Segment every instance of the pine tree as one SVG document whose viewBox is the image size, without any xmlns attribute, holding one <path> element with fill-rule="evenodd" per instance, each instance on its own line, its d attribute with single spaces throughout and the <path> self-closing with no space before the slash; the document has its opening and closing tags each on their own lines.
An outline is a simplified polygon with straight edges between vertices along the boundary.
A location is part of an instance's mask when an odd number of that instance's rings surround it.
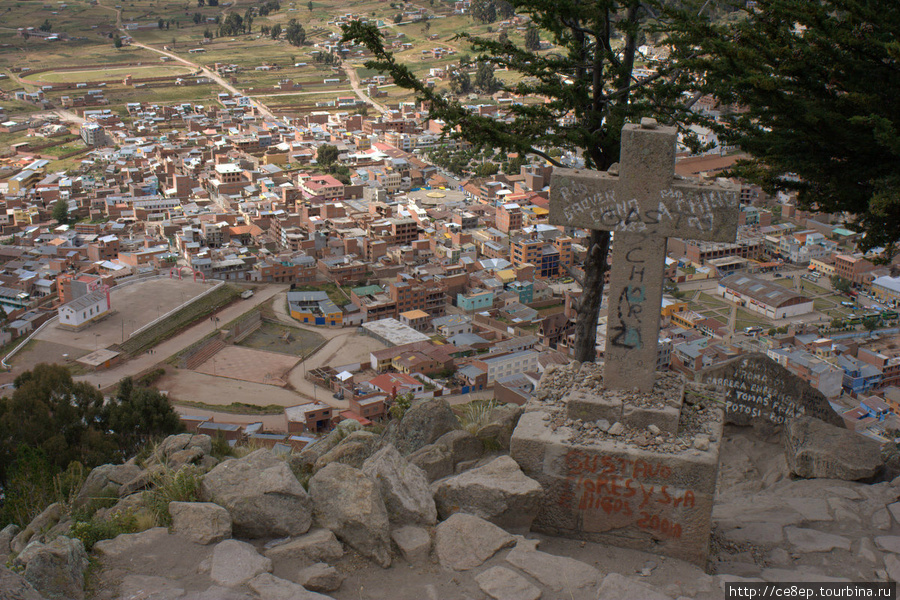
<svg viewBox="0 0 900 600">
<path fill-rule="evenodd" d="M 527 16 L 560 51 L 544 56 L 517 46 L 464 33 L 460 35 L 477 55 L 474 60 L 493 70 L 506 68 L 520 76 L 509 91 L 524 96 L 539 96 L 546 100 L 539 104 L 515 104 L 508 109 L 513 121 L 499 121 L 475 114 L 458 101 L 426 87 L 408 66 L 399 63 L 384 46 L 382 36 L 372 24 L 352 23 L 344 26 L 344 41 L 365 44 L 375 57 L 365 65 L 390 74 L 400 87 L 414 90 L 418 100 L 429 102 L 432 117 L 447 122 L 446 135 L 482 146 L 538 156 L 559 167 L 561 162 L 549 155 L 550 148 L 561 148 L 578 153 L 588 168 L 605 169 L 619 160 L 620 132 L 623 124 L 650 115 L 665 123 L 680 122 L 688 112 L 683 95 L 692 80 L 676 63 L 660 63 L 658 75 L 637 81 L 634 76 L 637 43 L 642 30 L 651 29 L 657 35 L 665 11 L 667 27 L 702 28 L 707 19 L 697 6 L 687 9 L 671 10 L 660 0 L 623 3 L 607 0 L 584 3 L 566 0 L 549 3 L 538 0 L 513 0 L 509 3 L 516 13 Z M 594 361 L 596 330 L 610 239 L 609 232 L 590 231 L 575 332 L 575 361 Z M 472 6 L 481 11 L 483 0 Z M 684 0 L 683 4 L 692 5 L 694 0 Z"/>
<path fill-rule="evenodd" d="M 896 35 L 900 28 L 900 3 L 850 0 L 756 0 L 751 8 L 743 8 L 741 17 L 703 28 L 685 29 L 675 39 L 688 67 L 705 74 L 700 90 L 743 110 L 726 116 L 716 132 L 727 143 L 739 144 L 757 160 L 740 165 L 737 172 L 772 191 L 780 189 L 797 191 L 800 207 L 832 213 L 846 212 L 856 216 L 852 226 L 866 234 L 860 243 L 863 248 L 885 247 L 889 253 L 896 252 L 900 236 L 900 109 L 897 99 L 900 94 L 900 44 Z"/>
<path fill-rule="evenodd" d="M 525 49 L 531 51 L 536 51 L 540 49 L 540 37 L 537 28 L 533 27 L 528 27 L 525 33 L 524 40 Z"/>
</svg>

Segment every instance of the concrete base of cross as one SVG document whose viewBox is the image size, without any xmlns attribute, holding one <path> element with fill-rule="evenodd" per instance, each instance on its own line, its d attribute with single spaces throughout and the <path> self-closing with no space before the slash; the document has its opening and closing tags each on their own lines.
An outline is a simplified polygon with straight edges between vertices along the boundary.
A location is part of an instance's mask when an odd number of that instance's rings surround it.
<svg viewBox="0 0 900 600">
<path fill-rule="evenodd" d="M 551 377 L 554 390 L 548 395 L 544 381 L 520 420 L 511 440 L 511 455 L 528 476 L 540 482 L 544 489 L 541 507 L 532 527 L 534 531 L 656 553 L 688 561 L 705 568 L 708 552 L 724 416 L 714 392 L 696 389 L 692 383 L 686 389 L 681 377 L 660 373 L 658 380 L 664 393 L 661 397 L 656 390 L 639 400 L 634 392 L 606 391 L 589 376 L 585 376 L 583 364 L 581 370 L 572 369 L 568 390 L 558 372 Z"/>
</svg>

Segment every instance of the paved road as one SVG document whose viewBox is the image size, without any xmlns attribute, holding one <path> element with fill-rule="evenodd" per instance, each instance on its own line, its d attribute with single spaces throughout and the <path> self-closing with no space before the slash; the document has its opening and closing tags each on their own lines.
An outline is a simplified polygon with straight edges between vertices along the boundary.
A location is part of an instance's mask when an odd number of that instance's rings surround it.
<svg viewBox="0 0 900 600">
<path fill-rule="evenodd" d="M 115 385 L 121 379 L 135 375 L 153 367 L 207 336 L 213 329 L 209 320 L 204 319 L 196 324 L 155 347 L 152 354 L 144 353 L 111 369 L 96 372 L 74 378 L 79 381 L 85 381 L 103 388 Z M 214 314 L 219 317 L 219 323 L 223 324 L 235 319 L 255 308 L 286 288 L 288 286 L 271 284 L 258 289 L 251 299 L 238 301 Z"/>
</svg>

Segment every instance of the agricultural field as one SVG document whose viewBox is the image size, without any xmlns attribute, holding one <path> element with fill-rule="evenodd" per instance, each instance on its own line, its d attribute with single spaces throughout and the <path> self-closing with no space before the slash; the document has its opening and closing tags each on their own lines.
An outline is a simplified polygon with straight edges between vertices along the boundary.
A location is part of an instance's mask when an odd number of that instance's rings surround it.
<svg viewBox="0 0 900 600">
<path fill-rule="evenodd" d="M 183 65 L 174 64 L 170 65 L 155 65 L 101 68 L 42 72 L 27 79 L 41 83 L 75 83 L 87 80 L 102 80 L 122 78 L 130 74 L 133 78 L 147 78 L 188 75 L 195 70 Z"/>
<path fill-rule="evenodd" d="M 130 73 L 136 78 L 187 74 L 195 68 L 173 61 L 161 63 L 159 51 L 168 50 L 190 63 L 209 68 L 218 63 L 238 65 L 238 72 L 224 76 L 239 91 L 280 111 L 301 112 L 315 109 L 317 103 L 355 95 L 344 70 L 316 61 L 316 53 L 325 51 L 315 44 L 337 40 L 341 32 L 336 19 L 348 14 L 376 21 L 388 42 L 396 41 L 413 45 L 408 49 L 396 49 L 397 57 L 424 79 L 432 68 L 450 66 L 471 53 L 464 41 L 455 38 L 461 32 L 497 39 L 501 31 L 500 23 L 478 24 L 467 16 L 453 15 L 447 3 L 406 5 L 406 9 L 426 8 L 429 20 L 393 22 L 402 9 L 377 0 L 292 2 L 282 1 L 279 9 L 262 16 L 258 9 L 266 4 L 261 0 L 220 0 L 219 6 L 199 6 L 194 1 L 141 0 L 127 1 L 101 0 L 95 5 L 80 0 L 63 8 L 40 1 L 17 1 L 15 10 L 6 12 L 0 32 L 0 65 L 38 69 L 53 66 L 85 66 L 84 71 L 49 71 L 26 77 L 24 85 L 15 75 L 0 84 L 0 90 L 36 90 L 40 85 L 86 80 L 117 79 Z M 116 112 L 127 102 L 207 102 L 223 89 L 217 85 L 176 88 L 127 88 L 109 85 L 104 92 Z M 306 43 L 295 48 L 281 36 L 275 40 L 262 31 L 276 25 L 285 28 L 291 19 L 296 19 L 306 31 Z M 249 10 L 255 7 L 250 33 L 216 37 L 219 26 L 231 13 L 246 18 Z M 17 36 L 15 27 L 39 27 L 46 22 L 54 33 L 66 33 L 72 39 L 54 42 Z M 389 84 L 379 88 L 387 95 L 374 100 L 381 105 L 414 100 L 412 93 Z M 353 54 L 343 62 L 363 80 L 375 73 L 363 66 L 367 57 Z M 524 28 L 508 27 L 504 33 L 514 42 L 522 42 Z M 134 43 L 114 49 L 112 34 L 131 36 Z M 280 91 L 270 89 L 286 78 L 302 87 Z M 126 62 L 143 64 L 139 67 L 86 68 Z M 488 95 L 471 95 L 470 102 L 493 103 Z M 513 74 L 498 71 L 497 79 L 513 84 Z M 454 52 L 435 59 L 432 50 L 439 47 Z M 438 92 L 449 88 L 447 79 L 434 81 Z M 256 71 L 262 65 L 277 65 L 277 71 Z M 8 114 L 16 114 L 15 108 L 4 98 Z M 0 0 L 0 11 L 13 1 Z M 49 100 L 57 102 L 60 95 L 50 93 Z M 203 39 L 207 33 L 214 35 L 212 41 Z M 187 52 L 202 47 L 203 53 Z M 325 85 L 324 79 L 339 79 Z M 34 109 L 27 104 L 21 112 Z"/>
</svg>

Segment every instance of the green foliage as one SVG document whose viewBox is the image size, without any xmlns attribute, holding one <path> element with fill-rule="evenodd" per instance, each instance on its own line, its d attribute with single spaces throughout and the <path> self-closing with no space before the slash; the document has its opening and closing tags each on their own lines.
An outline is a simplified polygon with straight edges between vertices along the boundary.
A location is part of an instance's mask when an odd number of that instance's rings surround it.
<svg viewBox="0 0 900 600">
<path fill-rule="evenodd" d="M 220 26 L 219 31 L 220 36 L 234 36 L 243 33 L 244 29 L 244 19 L 238 14 L 234 12 L 230 12 Z"/>
<path fill-rule="evenodd" d="M 900 3 L 847 0 L 759 0 L 742 8 L 739 17 L 700 28 L 686 28 L 673 37 L 676 55 L 690 70 L 705 73 L 698 90 L 745 109 L 739 113 L 727 115 L 716 131 L 728 142 L 737 143 L 755 158 L 739 164 L 735 172 L 763 185 L 770 192 L 776 189 L 797 190 L 800 207 L 833 213 L 848 212 L 856 217 L 851 226 L 866 233 L 860 244 L 865 249 L 883 246 L 893 253 L 900 238 L 900 115 L 896 101 L 900 88 L 897 66 L 900 53 L 896 32 L 900 30 Z"/>
<path fill-rule="evenodd" d="M 475 169 L 475 173 L 476 177 L 488 177 L 497 173 L 498 171 L 498 165 L 492 162 L 488 161 L 481 164 Z"/>
<path fill-rule="evenodd" d="M 228 457 L 235 457 L 235 452 L 223 435 L 219 432 L 212 440 L 212 445 L 210 454 L 218 460 L 222 460 Z"/>
<path fill-rule="evenodd" d="M 202 474 L 199 469 L 191 465 L 185 465 L 177 471 L 169 469 L 162 470 L 151 474 L 153 486 L 144 496 L 146 506 L 154 516 L 156 523 L 161 526 L 167 526 L 171 524 L 171 516 L 168 510 L 169 503 L 174 501 L 185 502 L 196 502 L 200 500 L 200 484 L 202 480 Z"/>
<path fill-rule="evenodd" d="M 62 365 L 40 364 L 16 378 L 12 397 L 0 398 L 0 484 L 7 492 L 0 516 L 3 522 L 27 523 L 29 515 L 55 501 L 67 501 L 79 488 L 85 476 L 84 469 L 110 462 L 116 462 L 134 453 L 151 437 L 167 435 L 181 429 L 180 422 L 166 400 L 155 391 L 133 386 L 130 379 L 123 381 L 118 395 L 105 404 L 100 391 L 86 383 L 73 381 L 70 372 Z"/>
<path fill-rule="evenodd" d="M 282 31 L 281 25 L 276 23 L 275 25 L 271 27 L 270 31 L 270 35 L 273 40 L 278 38 Z"/>
<path fill-rule="evenodd" d="M 52 212 L 52 218 L 60 224 L 67 224 L 69 220 L 69 213 L 68 204 L 65 200 L 61 199 L 54 204 Z"/>
<path fill-rule="evenodd" d="M 411 406 L 414 395 L 413 393 L 397 395 L 390 407 L 389 411 L 392 417 L 397 420 L 401 420 Z"/>
<path fill-rule="evenodd" d="M 398 13 L 394 16 L 393 21 L 396 25 L 397 24 L 401 23 L 403 18 L 402 13 Z"/>
<path fill-rule="evenodd" d="M 449 80 L 449 86 L 452 93 L 459 95 L 467 94 L 472 91 L 472 86 L 471 79 L 467 71 L 463 70 L 459 70 L 452 73 Z"/>
<path fill-rule="evenodd" d="M 157 391 L 146 387 L 136 387 L 130 377 L 120 381 L 117 395 L 106 403 L 103 410 L 103 417 L 110 431 L 115 432 L 124 459 L 132 455 L 153 438 L 161 438 L 184 430 L 178 416 L 169 404 L 168 399 Z"/>
<path fill-rule="evenodd" d="M 474 401 L 467 404 L 462 407 L 462 411 L 459 417 L 462 427 L 467 431 L 473 435 L 481 428 L 489 423 L 491 415 L 499 405 L 494 399 L 486 401 Z"/>
<path fill-rule="evenodd" d="M 130 511 L 117 511 L 107 519 L 103 520 L 92 517 L 86 521 L 75 521 L 72 525 L 69 533 L 70 537 L 80 539 L 88 552 L 92 550 L 93 546 L 100 541 L 114 538 L 121 534 L 127 534 L 139 531 L 137 519 Z"/>
<path fill-rule="evenodd" d="M 834 290 L 842 293 L 848 293 L 851 289 L 851 282 L 848 280 L 838 275 L 833 275 L 830 279 L 831 285 Z"/>
<path fill-rule="evenodd" d="M 652 116 L 664 123 L 690 122 L 693 117 L 684 94 L 693 89 L 695 78 L 672 59 L 657 63 L 657 76 L 638 79 L 634 74 L 638 43 L 644 30 L 661 33 L 662 23 L 667 28 L 702 29 L 709 18 L 694 0 L 686 0 L 671 11 L 663 0 L 624 3 L 606 0 L 590 3 L 570 1 L 511 0 L 509 9 L 530 19 L 543 38 L 557 47 L 554 53 L 541 54 L 513 44 L 463 33 L 458 36 L 475 54 L 475 62 L 486 65 L 483 81 L 476 77 L 475 87 L 485 90 L 497 89 L 486 75 L 505 69 L 512 73 L 509 91 L 523 97 L 541 97 L 544 102 L 514 104 L 508 108 L 511 119 L 499 120 L 473 112 L 460 101 L 427 87 L 407 65 L 400 64 L 384 44 L 382 35 L 374 25 L 356 22 L 343 26 L 343 40 L 365 44 L 374 57 L 364 66 L 390 74 L 397 86 L 415 91 L 416 99 L 429 103 L 431 118 L 446 122 L 445 134 L 472 144 L 522 154 L 535 154 L 558 166 L 563 166 L 545 149 L 560 148 L 579 154 L 587 168 L 606 169 L 618 160 L 622 124 Z M 609 232 L 591 231 L 584 267 L 583 293 L 576 323 L 574 360 L 593 361 L 595 356 L 596 329 L 610 239 Z M 473 17 L 484 22 L 492 20 L 485 0 L 479 0 L 472 5 Z M 666 19 L 659 18 L 665 8 Z"/>
<path fill-rule="evenodd" d="M 532 51 L 536 51 L 540 49 L 540 37 L 537 28 L 532 26 L 527 28 L 524 37 L 524 46 L 526 50 Z"/>
<path fill-rule="evenodd" d="M 276 0 L 268 0 L 267 2 L 258 8 L 258 14 L 261 16 L 267 16 L 271 12 L 275 12 L 280 10 L 280 3 Z"/>
<path fill-rule="evenodd" d="M 474 80 L 474 87 L 480 91 L 489 94 L 495 92 L 501 87 L 499 82 L 496 78 L 494 72 L 494 68 L 486 62 L 478 62 Z"/>
<path fill-rule="evenodd" d="M 51 32 L 52 30 L 52 26 L 49 20 L 50 19 L 45 19 L 45 21 L 40 25 L 38 29 L 45 32 Z"/>
<path fill-rule="evenodd" d="M 336 146 L 324 144 L 318 147 L 316 158 L 318 164 L 326 167 L 336 162 L 338 155 L 338 150 Z"/>
<path fill-rule="evenodd" d="M 863 327 L 868 331 L 871 332 L 878 328 L 881 320 L 879 316 L 870 316 L 863 319 L 862 322 Z"/>
<path fill-rule="evenodd" d="M 293 46 L 300 46 L 306 42 L 306 34 L 301 24 L 295 19 L 290 19 L 290 20 L 285 31 L 285 39 Z"/>
<path fill-rule="evenodd" d="M 496 20 L 497 16 L 496 8 L 493 0 L 473 0 L 470 5 L 470 13 L 475 21 L 483 24 L 492 23 Z"/>
<path fill-rule="evenodd" d="M 123 43 L 119 35 L 115 34 L 113 38 L 114 47 L 118 49 L 122 47 Z"/>
</svg>

